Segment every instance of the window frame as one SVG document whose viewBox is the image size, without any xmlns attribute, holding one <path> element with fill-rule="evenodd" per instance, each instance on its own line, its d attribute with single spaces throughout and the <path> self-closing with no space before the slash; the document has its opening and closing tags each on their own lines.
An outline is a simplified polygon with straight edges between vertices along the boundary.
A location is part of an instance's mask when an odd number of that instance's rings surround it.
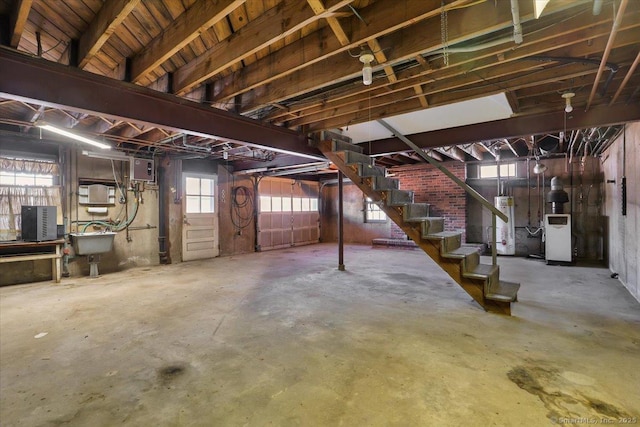
<svg viewBox="0 0 640 427">
<path fill-rule="evenodd" d="M 385 212 L 380 208 L 379 204 L 368 197 L 364 197 L 364 223 L 387 223 L 389 218 Z M 373 218 L 370 216 L 373 212 L 377 218 Z"/>
</svg>

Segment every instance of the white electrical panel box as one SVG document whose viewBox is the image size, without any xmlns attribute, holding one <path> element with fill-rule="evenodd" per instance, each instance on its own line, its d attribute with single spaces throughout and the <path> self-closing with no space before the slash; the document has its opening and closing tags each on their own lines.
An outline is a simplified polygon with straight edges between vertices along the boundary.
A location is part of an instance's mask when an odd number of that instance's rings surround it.
<svg viewBox="0 0 640 427">
<path fill-rule="evenodd" d="M 136 181 L 155 182 L 155 173 L 154 160 L 149 159 L 135 158 L 131 158 L 130 163 L 130 181 Z"/>
</svg>

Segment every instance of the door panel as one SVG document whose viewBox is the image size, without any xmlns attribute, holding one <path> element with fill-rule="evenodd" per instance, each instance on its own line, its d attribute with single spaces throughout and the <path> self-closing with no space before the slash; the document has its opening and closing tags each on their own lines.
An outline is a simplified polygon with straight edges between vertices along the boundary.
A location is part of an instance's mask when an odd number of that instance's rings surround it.
<svg viewBox="0 0 640 427">
<path fill-rule="evenodd" d="M 260 199 L 264 201 L 264 206 L 260 206 L 258 219 L 259 229 L 258 240 L 261 250 L 265 250 L 281 248 L 304 244 L 315 243 L 319 242 L 319 213 L 317 209 L 317 201 L 319 194 L 318 182 L 306 182 L 272 178 L 261 180 L 259 187 Z M 312 211 L 312 206 L 317 210 Z"/>
<path fill-rule="evenodd" d="M 183 186 L 185 193 L 183 200 L 183 238 L 182 257 L 183 261 L 212 258 L 219 255 L 219 238 L 217 204 L 216 175 L 185 174 L 183 176 Z"/>
</svg>

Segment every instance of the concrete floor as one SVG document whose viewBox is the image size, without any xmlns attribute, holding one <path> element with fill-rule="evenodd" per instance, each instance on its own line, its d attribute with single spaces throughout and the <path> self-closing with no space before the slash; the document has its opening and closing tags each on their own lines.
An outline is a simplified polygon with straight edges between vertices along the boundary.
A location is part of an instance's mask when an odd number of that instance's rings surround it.
<svg viewBox="0 0 640 427">
<path fill-rule="evenodd" d="M 374 249 L 368 246 L 347 246 L 345 272 L 337 271 L 336 245 L 324 244 L 284 250 L 111 273 L 95 279 L 86 277 L 0 288 L 0 423 L 4 426 L 244 426 L 455 426 L 576 425 L 625 418 L 640 424 L 640 306 L 606 269 L 547 266 L 541 261 L 500 257 L 503 278 L 523 283 L 513 318 L 485 313 L 424 254 L 418 250 Z"/>
</svg>

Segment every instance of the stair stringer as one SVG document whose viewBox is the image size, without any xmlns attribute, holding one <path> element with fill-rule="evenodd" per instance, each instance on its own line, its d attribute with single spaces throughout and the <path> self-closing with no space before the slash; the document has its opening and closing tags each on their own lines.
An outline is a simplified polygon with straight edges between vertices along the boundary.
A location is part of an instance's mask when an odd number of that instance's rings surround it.
<svg viewBox="0 0 640 427">
<path fill-rule="evenodd" d="M 422 238 L 420 223 L 405 222 L 403 218 L 403 206 L 387 206 L 385 202 L 386 191 L 372 190 L 372 179 L 368 177 L 361 177 L 358 173 L 358 164 L 347 165 L 340 153 L 331 151 L 331 141 L 319 142 L 319 148 L 328 159 L 368 197 L 375 202 L 380 202 L 379 206 L 387 215 L 393 221 L 431 258 L 459 285 L 479 304 L 487 311 L 509 315 L 511 314 L 511 303 L 503 301 L 496 301 L 485 298 L 485 289 L 488 285 L 488 279 L 484 280 L 464 277 L 464 259 L 455 259 L 442 257 L 440 242 Z"/>
</svg>

